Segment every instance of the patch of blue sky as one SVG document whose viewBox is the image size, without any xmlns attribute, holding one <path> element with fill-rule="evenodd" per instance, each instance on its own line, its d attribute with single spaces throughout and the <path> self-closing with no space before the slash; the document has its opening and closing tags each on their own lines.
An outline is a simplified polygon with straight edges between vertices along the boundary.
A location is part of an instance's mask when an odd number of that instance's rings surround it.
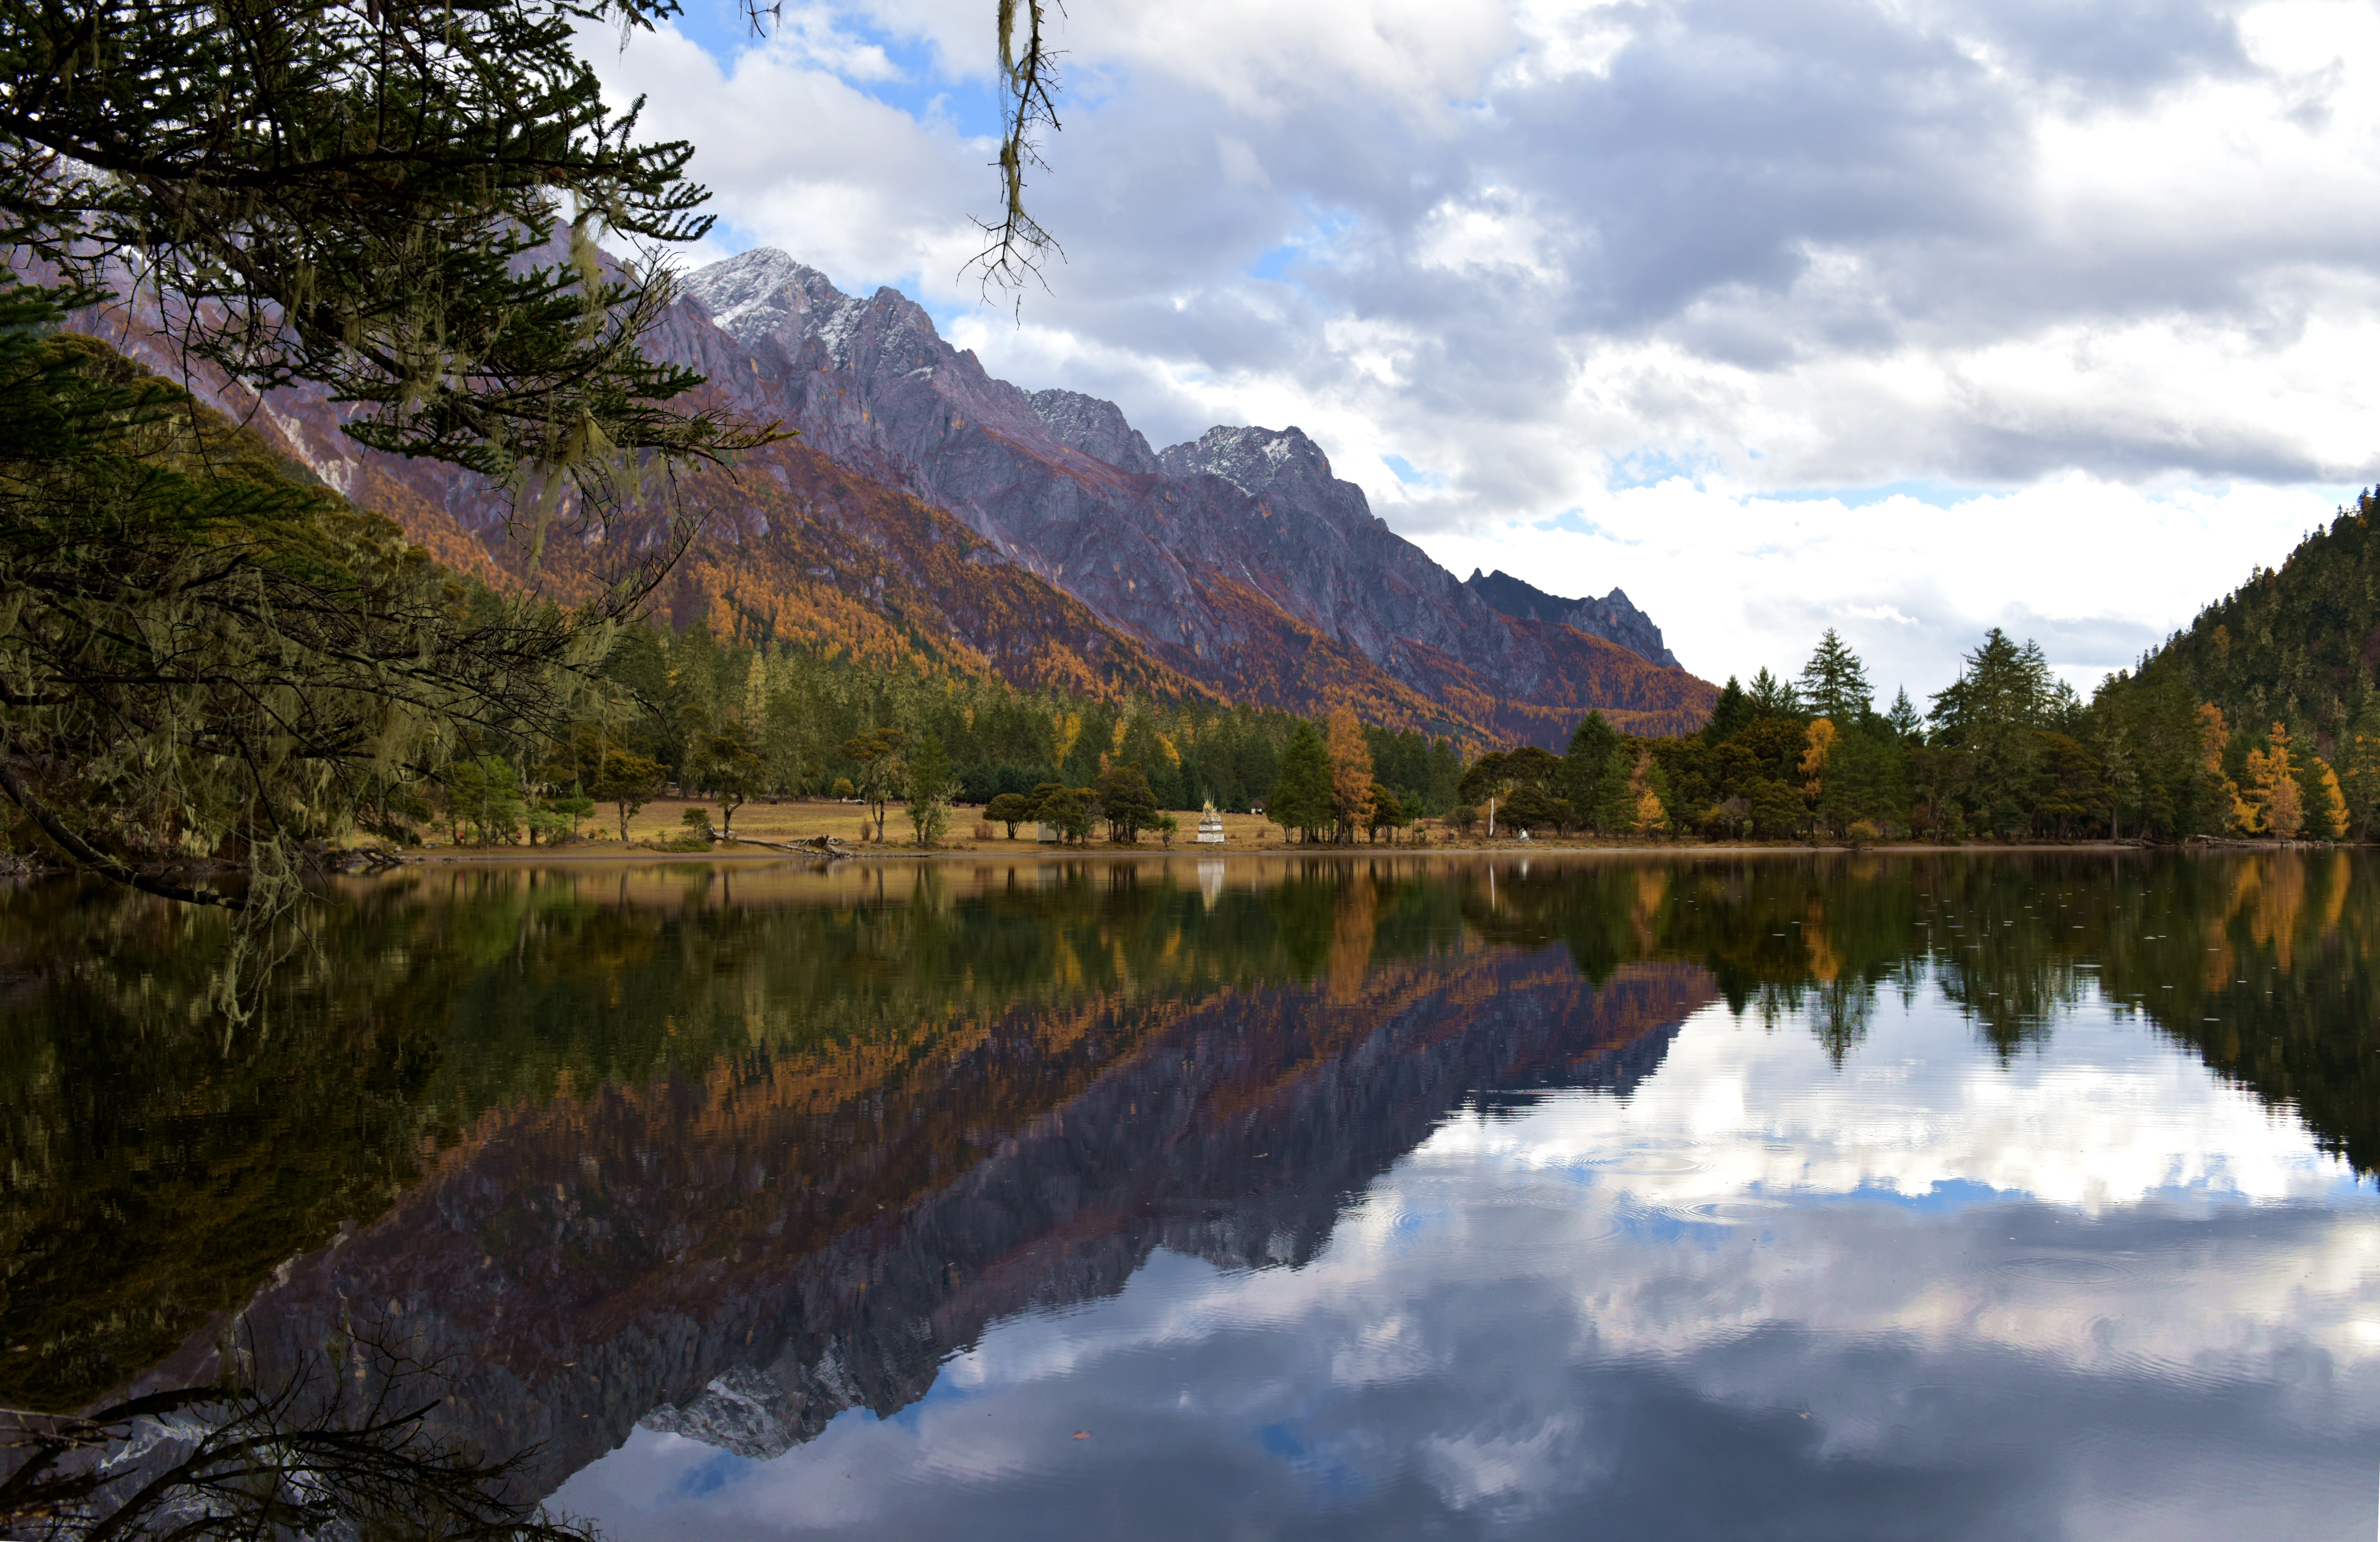
<svg viewBox="0 0 2380 1542">
<path fill-rule="evenodd" d="M 888 281 L 893 286 L 918 302 L 927 312 L 940 334 L 947 340 L 957 324 L 1005 310 L 1013 322 L 1012 302 L 1004 302 L 997 290 L 978 298 L 975 284 L 964 284 L 958 298 L 928 298 L 922 274 L 914 273 Z"/>
<path fill-rule="evenodd" d="M 1266 1453 L 1305 1477 L 1310 1486 L 1305 1497 L 1308 1509 L 1326 1509 L 1366 1499 L 1377 1493 L 1380 1483 L 1366 1470 L 1378 1452 L 1367 1433 L 1340 1432 L 1317 1439 L 1301 1427 L 1309 1425 L 1318 1410 L 1310 1406 L 1296 1415 L 1257 1427 L 1256 1439 Z"/>
<path fill-rule="evenodd" d="M 1847 508 L 1868 507 L 1902 496 L 1937 509 L 1946 509 L 1961 503 L 2003 492 L 2007 490 L 1971 486 L 1934 479 L 1912 479 L 1864 487 L 1802 488 L 1759 493 L 1762 499 L 1791 503 L 1836 501 Z"/>
<path fill-rule="evenodd" d="M 990 1390 L 985 1384 L 960 1378 L 938 1374 L 924 1394 L 894 1416 L 893 1422 L 900 1423 L 917 1411 L 929 1407 L 976 1402 L 986 1396 Z M 942 1364 L 946 1366 L 956 1354 L 945 1354 Z M 914 1428 L 914 1419 L 906 1427 Z"/>
<path fill-rule="evenodd" d="M 1402 484 L 1434 490 L 1444 487 L 1444 477 L 1439 472 L 1419 470 L 1401 455 L 1389 455 L 1382 457 L 1384 463 L 1396 476 Z"/>
<path fill-rule="evenodd" d="M 694 1499 L 711 1494 L 749 1476 L 759 1463 L 730 1451 L 721 1451 L 715 1455 L 682 1472 L 674 1483 L 673 1498 L 680 1500 Z"/>
<path fill-rule="evenodd" d="M 1309 207 L 1305 210 L 1305 223 L 1260 253 L 1245 272 L 1251 277 L 1296 288 L 1302 295 L 1310 293 L 1297 279 L 1297 271 L 1311 264 L 1326 262 L 1338 240 L 1355 222 L 1355 215 L 1343 211 L 1320 212 Z"/>
<path fill-rule="evenodd" d="M 1638 545 L 1640 541 L 1622 538 L 1585 516 L 1582 508 L 1574 506 L 1545 520 L 1536 522 L 1533 528 L 1542 530 L 1556 530 L 1593 537 L 1625 545 Z"/>
<path fill-rule="evenodd" d="M 1701 488 L 1707 464 L 1680 457 L 1664 451 L 1639 450 L 1614 456 L 1607 466 L 1606 486 L 1613 492 L 1654 486 L 1682 478 Z"/>
<path fill-rule="evenodd" d="M 1618 1232 L 1633 1241 L 1656 1244 L 1665 1246 L 1694 1246 L 1708 1253 L 1740 1237 L 1740 1229 L 1730 1222 L 1704 1220 L 1668 1208 L 1626 1207 L 1620 1211 Z"/>
<path fill-rule="evenodd" d="M 1981 1205 L 2032 1201 L 2034 1197 L 2029 1191 L 1999 1188 L 1964 1179 L 1936 1180 L 1926 1191 L 1913 1194 L 1878 1182 L 1864 1182 L 1841 1198 L 1855 1202 L 1872 1203 L 1918 1214 L 1954 1214 Z"/>
<path fill-rule="evenodd" d="M 743 5 L 737 0 L 681 0 L 683 11 L 666 23 L 726 67 L 739 52 L 754 44 L 754 36 Z"/>
<path fill-rule="evenodd" d="M 1398 1245 L 1410 1245 L 1430 1232 L 1445 1230 L 1451 1222 L 1453 1211 L 1442 1208 L 1438 1209 L 1406 1210 L 1399 1212 L 1390 1225 L 1388 1233 L 1392 1242 Z"/>
<path fill-rule="evenodd" d="M 1004 132 L 1002 103 L 987 76 L 948 80 L 937 75 L 933 52 L 913 40 L 899 40 L 885 35 L 867 38 L 880 46 L 900 75 L 893 79 L 846 79 L 853 89 L 924 123 L 946 122 L 960 137 L 996 141 Z M 1059 140 L 1044 143 L 1045 153 L 1056 151 Z"/>
<path fill-rule="evenodd" d="M 946 73 L 943 62 L 927 40 L 872 26 L 860 18 L 839 14 L 833 17 L 837 42 L 877 51 L 889 67 L 889 73 L 835 71 L 850 88 L 924 123 L 946 122 L 962 136 L 996 139 L 1002 131 L 1002 104 L 988 70 L 955 79 Z M 741 0 L 684 0 L 685 11 L 671 23 L 728 71 L 742 53 L 766 45 L 751 26 Z M 768 37 L 778 36 L 783 24 L 763 15 L 763 27 Z M 819 67 L 832 67 L 820 58 Z"/>
<path fill-rule="evenodd" d="M 1295 1436 L 1289 1421 L 1280 1421 L 1258 1427 L 1257 1433 L 1259 1443 L 1268 1453 L 1282 1460 L 1293 1463 L 1302 1461 L 1306 1453 L 1306 1447 Z"/>
<path fill-rule="evenodd" d="M 1247 270 L 1249 275 L 1258 279 L 1275 282 L 1290 282 L 1287 276 L 1291 268 L 1306 255 L 1305 249 L 1295 244 L 1282 243 L 1264 251 Z"/>
</svg>

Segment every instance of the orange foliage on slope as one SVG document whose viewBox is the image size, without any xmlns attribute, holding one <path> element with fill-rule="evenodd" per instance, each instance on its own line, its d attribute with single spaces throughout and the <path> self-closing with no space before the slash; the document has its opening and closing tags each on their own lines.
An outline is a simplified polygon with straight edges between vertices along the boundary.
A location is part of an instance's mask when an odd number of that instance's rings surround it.
<svg viewBox="0 0 2380 1542">
<path fill-rule="evenodd" d="M 1242 639 L 1221 656 L 1135 635 L 1039 575 L 1014 563 L 952 515 L 792 439 L 747 455 L 735 469 L 696 468 L 680 480 L 687 506 L 710 512 L 704 531 L 656 597 L 662 614 L 680 626 L 701 615 L 720 634 L 757 644 L 778 643 L 883 667 L 979 678 L 1099 698 L 1242 701 L 1314 715 L 1343 704 L 1375 725 L 1450 735 L 1472 743 L 1561 742 L 1586 710 L 1600 710 L 1621 731 L 1645 735 L 1687 732 L 1706 721 L 1717 693 L 1708 684 L 1563 625 L 1521 621 L 1561 662 L 1562 676 L 1521 701 L 1437 650 L 1409 642 L 1406 662 L 1431 687 L 1416 690 L 1354 650 L 1293 617 L 1253 587 L 1221 572 L 1206 577 L 1206 598 Z M 605 562 L 660 536 L 658 524 L 629 521 L 613 532 L 616 550 L 554 541 L 536 560 L 504 530 L 504 504 L 445 467 L 360 451 L 341 433 L 328 404 L 281 400 L 251 420 L 261 433 L 361 504 L 390 516 L 440 564 L 509 591 L 536 590 L 568 604 L 594 597 Z"/>
</svg>

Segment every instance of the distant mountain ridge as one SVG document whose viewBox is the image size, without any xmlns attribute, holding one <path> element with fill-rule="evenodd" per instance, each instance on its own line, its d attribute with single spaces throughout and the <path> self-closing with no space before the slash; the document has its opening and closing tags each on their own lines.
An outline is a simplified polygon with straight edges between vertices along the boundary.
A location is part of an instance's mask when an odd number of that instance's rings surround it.
<svg viewBox="0 0 2380 1542">
<path fill-rule="evenodd" d="M 1067 390 L 1030 393 L 989 376 L 974 355 L 945 343 L 922 308 L 890 287 L 866 298 L 842 294 L 820 272 L 765 248 L 701 269 L 684 279 L 685 291 L 719 330 L 751 352 L 751 373 L 783 390 L 791 425 L 836 461 L 868 470 L 948 511 L 1014 560 L 1146 642 L 1163 664 L 1225 695 L 1297 708 L 1305 656 L 1319 649 L 1353 654 L 1344 663 L 1437 703 L 1447 721 L 1494 723 L 1491 733 L 1542 740 L 1561 735 L 1588 707 L 1657 719 L 1672 733 L 1699 723 L 1717 693 L 1679 667 L 1652 624 L 1617 591 L 1604 601 L 1547 601 L 1548 615 L 1512 612 L 1456 578 L 1373 514 L 1360 487 L 1334 477 L 1327 455 L 1301 430 L 1220 426 L 1158 453 L 1114 404 Z M 720 380 L 739 380 L 732 362 L 698 349 L 685 358 Z"/>
<path fill-rule="evenodd" d="M 1470 739 L 1560 745 L 1589 709 L 1630 734 L 1682 734 L 1706 721 L 1717 689 L 1676 666 L 1653 625 L 1620 595 L 1512 613 L 1445 570 L 1371 513 L 1362 489 L 1334 477 L 1326 454 L 1297 428 L 1220 427 L 1159 453 L 1113 404 L 1070 390 L 1022 391 L 941 339 L 925 310 L 891 287 L 856 297 L 783 253 L 761 249 L 698 271 L 648 346 L 708 377 L 688 403 L 795 430 L 798 436 L 747 454 L 734 468 L 686 467 L 677 486 L 711 520 L 658 598 L 671 620 L 937 673 L 995 674 L 1018 685 L 1097 696 L 1208 697 L 1314 714 L 1347 703 L 1372 723 Z M 392 516 L 442 565 L 570 601 L 596 592 L 608 547 L 550 542 L 540 559 L 505 539 L 511 499 L 455 467 L 366 451 L 340 431 L 344 409 L 316 391 L 278 390 L 261 401 L 239 387 L 199 382 L 200 393 L 355 502 Z M 77 323 L 171 376 L 174 358 L 138 310 L 95 313 Z M 654 538 L 632 520 L 617 532 L 625 552 Z"/>
<path fill-rule="evenodd" d="M 1555 597 L 1500 570 L 1484 576 L 1476 567 L 1465 584 L 1500 613 L 1520 618 L 1558 622 L 1627 647 L 1647 660 L 1672 667 L 1682 667 L 1664 643 L 1660 629 L 1616 587 L 1600 600 Z"/>
</svg>

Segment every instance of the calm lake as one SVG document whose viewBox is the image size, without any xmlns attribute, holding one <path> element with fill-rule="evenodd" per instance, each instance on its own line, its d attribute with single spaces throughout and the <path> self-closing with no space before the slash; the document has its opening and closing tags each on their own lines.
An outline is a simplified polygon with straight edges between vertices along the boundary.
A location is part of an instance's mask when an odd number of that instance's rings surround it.
<svg viewBox="0 0 2380 1542">
<path fill-rule="evenodd" d="M 2380 859 L 2338 852 L 2259 855 L 1015 860 L 930 864 L 450 866 L 342 883 L 225 1015 L 225 920 L 67 881 L 0 888 L 0 1404 L 52 1409 L 212 1376 L 217 1348 L 336 1382 L 341 1334 L 399 1340 L 444 1380 L 438 1419 L 482 1451 L 526 1453 L 519 1484 L 618 1538 L 865 1537 L 2370 1538 L 2380 1478 Z"/>
</svg>

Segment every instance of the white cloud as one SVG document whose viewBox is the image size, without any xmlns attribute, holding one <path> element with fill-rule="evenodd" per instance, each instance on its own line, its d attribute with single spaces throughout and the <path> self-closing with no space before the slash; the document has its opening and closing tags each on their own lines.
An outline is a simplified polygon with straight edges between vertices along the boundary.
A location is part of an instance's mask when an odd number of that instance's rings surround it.
<svg viewBox="0 0 2380 1542">
<path fill-rule="evenodd" d="M 652 128 L 690 138 L 736 238 L 783 246 L 855 290 L 891 281 L 916 291 L 997 374 L 1111 395 L 1160 446 L 1225 420 L 1305 427 L 1398 527 L 1451 560 L 1629 589 L 1693 668 L 1711 675 L 1797 662 L 1820 625 L 1845 623 L 1881 678 L 1935 690 L 1986 624 L 2035 632 L 2082 682 L 2176 626 L 2380 472 L 2380 389 L 2367 383 L 2380 321 L 2380 13 L 2367 3 L 1944 4 L 1353 0 L 1187 6 L 1126 0 L 1069 13 L 1057 38 L 1074 89 L 1033 196 L 1068 253 L 1016 322 L 960 274 L 992 189 L 980 129 L 991 15 L 978 0 L 881 0 L 800 11 L 780 40 L 721 65 L 666 30 L 603 62 L 617 91 L 648 91 Z M 1619 540 L 1536 532 L 1572 509 Z M 1865 491 L 1856 508 L 1776 493 Z M 1434 475 L 1404 483 L 1390 457 Z"/>
</svg>

